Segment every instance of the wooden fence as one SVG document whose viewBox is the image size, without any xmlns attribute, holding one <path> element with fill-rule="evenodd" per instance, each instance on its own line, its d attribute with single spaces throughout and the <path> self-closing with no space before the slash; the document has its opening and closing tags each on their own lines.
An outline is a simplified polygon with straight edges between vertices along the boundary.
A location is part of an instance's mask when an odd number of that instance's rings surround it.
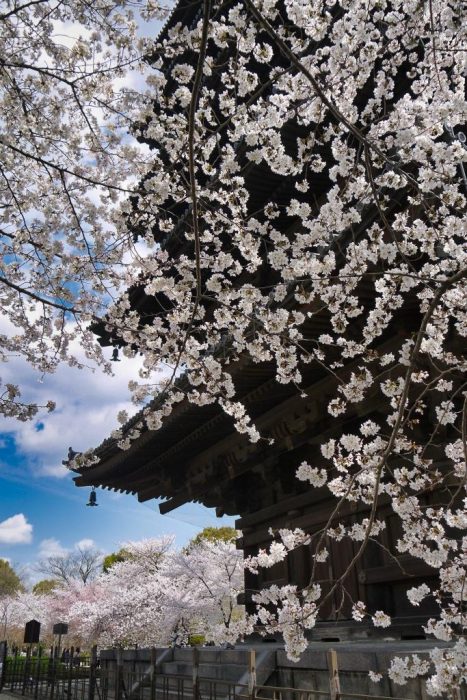
<svg viewBox="0 0 467 700">
<path fill-rule="evenodd" d="M 100 664 L 96 647 L 91 650 L 90 656 L 77 657 L 72 652 L 69 659 L 57 658 L 53 652 L 47 656 L 39 649 L 37 654 L 7 656 L 6 644 L 0 642 L 0 691 L 41 700 L 378 700 L 420 700 L 405 695 L 400 697 L 341 691 L 337 652 L 331 648 L 327 653 L 328 679 L 328 689 L 306 689 L 269 685 L 258 685 L 256 681 L 256 653 L 254 649 L 249 650 L 247 665 L 243 678 L 248 680 L 239 683 L 200 674 L 198 649 L 194 647 L 191 653 L 191 674 L 164 673 L 159 650 L 151 650 L 148 664 L 139 667 L 123 664 L 123 653 L 117 649 L 113 663 Z M 466 696 L 456 689 L 449 700 L 461 700 Z"/>
</svg>

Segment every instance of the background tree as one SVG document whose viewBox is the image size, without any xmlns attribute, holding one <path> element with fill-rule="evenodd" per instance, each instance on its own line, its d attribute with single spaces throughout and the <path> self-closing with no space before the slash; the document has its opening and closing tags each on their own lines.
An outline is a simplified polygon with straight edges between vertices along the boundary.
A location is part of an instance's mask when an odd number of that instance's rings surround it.
<svg viewBox="0 0 467 700">
<path fill-rule="evenodd" d="M 8 634 L 10 626 L 10 614 L 12 606 L 14 601 L 14 597 L 10 595 L 6 595 L 4 596 L 0 596 L 0 628 L 1 632 L 2 640 L 8 639 Z"/>
<path fill-rule="evenodd" d="M 51 594 L 55 591 L 63 584 L 59 581 L 55 579 L 44 579 L 34 584 L 32 588 L 32 592 L 37 595 L 47 595 Z"/>
<path fill-rule="evenodd" d="M 4 559 L 0 559 L 0 597 L 8 596 L 18 592 L 24 591 L 24 586 L 19 575 L 10 564 L 9 562 Z"/>
<path fill-rule="evenodd" d="M 48 631 L 47 626 L 50 622 L 49 613 L 49 609 L 47 601 L 48 596 L 37 595 L 33 593 L 24 591 L 20 591 L 13 594 L 0 598 L 0 617 L 2 634 L 2 638 L 22 644 L 24 633 L 24 626 L 30 619 L 36 619 L 44 625 L 43 633 L 41 637 L 43 641 L 46 636 Z"/>
<path fill-rule="evenodd" d="M 142 572 L 151 572 L 158 571 L 165 560 L 167 554 L 172 550 L 174 537 L 169 535 L 158 538 L 149 538 L 138 541 L 130 541 L 126 543 L 123 548 L 126 553 L 126 560 L 131 561 L 136 568 Z"/>
<path fill-rule="evenodd" d="M 102 565 L 102 569 L 104 573 L 107 573 L 114 564 L 116 563 L 125 561 L 128 558 L 129 554 L 123 547 L 117 552 L 108 554 L 103 558 Z"/>
<path fill-rule="evenodd" d="M 6 559 L 0 559 L 0 627 L 2 639 L 7 639 L 7 633 L 12 622 L 15 618 L 15 601 L 18 594 L 24 592 L 24 586 L 19 574 L 15 570 Z"/>
<path fill-rule="evenodd" d="M 180 638 L 180 627 L 188 633 L 202 633 L 205 638 L 219 641 L 232 641 L 244 630 L 243 611 L 235 602 L 243 583 L 242 557 L 233 543 L 204 541 L 187 551 L 173 549 L 173 537 L 126 543 L 123 548 L 131 555 L 112 565 L 107 572 L 103 572 L 87 585 L 74 579 L 69 585 L 59 587 L 49 595 L 41 596 L 49 621 L 64 620 L 70 622 L 70 634 L 89 643 L 125 646 L 137 644 L 141 646 L 166 645 Z"/>
<path fill-rule="evenodd" d="M 176 620 L 176 614 L 167 603 L 169 582 L 164 572 L 171 556 L 170 552 L 173 542 L 173 537 L 164 537 L 126 543 L 123 548 L 130 555 L 119 562 L 114 563 L 106 573 L 102 573 L 90 586 L 74 586 L 73 590 L 66 591 L 61 597 L 63 608 L 74 627 L 85 638 L 101 644 L 126 646 L 131 645 L 165 645 L 170 641 L 172 628 Z"/>
<path fill-rule="evenodd" d="M 100 570 L 102 565 L 102 552 L 94 548 L 81 547 L 77 547 L 72 551 L 61 555 L 51 556 L 44 559 L 38 563 L 37 570 L 52 577 L 57 581 L 69 584 L 75 581 L 81 582 L 85 585 L 94 579 Z"/>
<path fill-rule="evenodd" d="M 203 634 L 206 639 L 217 643 L 228 642 L 233 643 L 251 628 L 245 620 L 243 610 L 237 603 L 238 594 L 243 590 L 244 583 L 243 576 L 243 553 L 237 550 L 227 532 L 219 537 L 201 538 L 199 542 L 184 549 L 174 555 L 167 570 L 167 576 L 172 583 L 167 588 L 172 607 L 178 611 L 178 621 L 183 620 L 185 629 Z"/>
<path fill-rule="evenodd" d="M 204 541 L 209 542 L 217 542 L 234 543 L 237 537 L 237 531 L 233 528 L 229 526 L 223 526 L 219 527 L 211 526 L 207 526 L 194 537 L 190 541 L 188 547 L 196 546 Z"/>
</svg>

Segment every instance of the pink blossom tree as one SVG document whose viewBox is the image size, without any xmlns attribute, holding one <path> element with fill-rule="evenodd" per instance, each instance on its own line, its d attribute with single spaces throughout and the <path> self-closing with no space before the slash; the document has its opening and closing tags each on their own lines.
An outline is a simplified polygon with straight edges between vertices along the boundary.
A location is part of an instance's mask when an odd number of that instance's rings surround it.
<svg viewBox="0 0 467 700">
<path fill-rule="evenodd" d="M 202 540 L 196 544 L 174 554 L 167 569 L 166 575 L 170 581 L 168 589 L 171 597 L 170 604 L 178 613 L 179 619 L 183 618 L 188 628 L 199 632 L 207 639 L 217 643 L 226 642 L 234 642 L 247 631 L 244 614 L 237 602 L 238 595 L 243 589 L 244 584 L 243 577 L 244 570 L 242 553 L 230 542 Z"/>
<path fill-rule="evenodd" d="M 189 550 L 175 551 L 172 546 L 172 537 L 125 543 L 124 548 L 127 555 L 124 561 L 117 562 L 90 585 L 62 591 L 55 598 L 62 607 L 62 614 L 85 639 L 104 645 L 115 645 L 163 646 L 176 641 L 177 630 L 183 626 L 188 634 L 195 631 L 203 633 L 207 638 L 225 641 L 238 637 L 238 622 L 242 616 L 235 600 L 243 582 L 243 565 L 241 555 L 232 543 L 202 543 Z"/>
<path fill-rule="evenodd" d="M 114 563 L 107 573 L 102 573 L 93 583 L 88 593 L 89 586 L 80 587 L 80 595 L 68 597 L 67 608 L 68 617 L 84 639 L 101 644 L 125 646 L 136 644 L 141 646 L 162 645 L 168 643 L 171 629 L 169 610 L 163 609 L 166 598 L 166 583 L 163 571 L 165 560 L 168 556 L 174 538 L 161 538 L 125 543 L 124 547 L 126 554 L 126 560 Z"/>
<path fill-rule="evenodd" d="M 47 596 L 38 596 L 30 592 L 20 592 L 0 598 L 0 612 L 4 638 L 8 639 L 11 633 L 20 630 L 23 634 L 25 625 L 30 619 L 35 619 L 43 625 L 45 633 L 50 632 L 49 626 L 51 621 L 48 603 Z"/>
</svg>

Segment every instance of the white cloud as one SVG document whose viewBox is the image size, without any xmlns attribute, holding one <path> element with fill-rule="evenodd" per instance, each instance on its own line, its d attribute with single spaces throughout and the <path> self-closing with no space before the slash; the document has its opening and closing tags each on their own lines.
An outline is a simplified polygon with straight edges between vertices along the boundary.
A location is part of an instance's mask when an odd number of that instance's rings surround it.
<svg viewBox="0 0 467 700">
<path fill-rule="evenodd" d="M 53 537 L 42 540 L 39 545 L 38 554 L 38 559 L 45 559 L 50 557 L 63 556 L 70 553 L 70 549 L 62 545 L 58 539 Z M 87 550 L 88 549 L 97 548 L 95 541 L 90 538 L 83 538 L 73 544 L 73 549 Z"/>
<path fill-rule="evenodd" d="M 42 377 L 21 358 L 17 357 L 2 366 L 2 381 L 19 385 L 25 401 L 43 404 L 48 400 L 56 402 L 56 410 L 51 413 L 43 410 L 32 421 L 21 423 L 13 419 L 3 419 L 0 437 L 10 434 L 14 439 L 17 451 L 26 458 L 34 475 L 65 477 L 69 472 L 62 464 L 62 460 L 66 459 L 69 445 L 79 452 L 98 446 L 118 425 L 116 418 L 118 411 L 125 410 L 131 415 L 139 409 L 130 401 L 128 381 L 135 378 L 142 363 L 140 358 L 133 360 L 121 356 L 121 361 L 113 365 L 115 376 L 106 375 L 99 367 L 80 369 L 66 365 L 60 366 L 54 374 Z M 82 363 L 90 365 L 76 342 L 71 344 L 71 351 Z M 0 317 L 0 331 L 10 335 L 13 331 L 5 317 Z M 110 358 L 112 348 L 104 349 L 105 354 Z M 0 475 L 2 467 L 0 462 Z"/>
<path fill-rule="evenodd" d="M 7 544 L 29 544 L 32 540 L 33 526 L 28 522 L 24 514 L 20 513 L 12 516 L 1 522 L 0 523 L 0 543 Z"/>
<path fill-rule="evenodd" d="M 49 538 L 41 541 L 39 546 L 38 555 L 38 559 L 46 559 L 50 557 L 64 556 L 69 551 L 55 538 Z"/>
</svg>

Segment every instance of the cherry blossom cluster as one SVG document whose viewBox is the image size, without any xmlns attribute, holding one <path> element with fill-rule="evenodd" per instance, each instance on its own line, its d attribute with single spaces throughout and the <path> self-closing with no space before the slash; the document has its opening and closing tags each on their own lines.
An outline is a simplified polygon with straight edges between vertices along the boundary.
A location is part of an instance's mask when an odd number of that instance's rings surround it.
<svg viewBox="0 0 467 700">
<path fill-rule="evenodd" d="M 116 293 L 124 273 L 125 257 L 134 246 L 119 213 L 119 200 L 128 196 L 147 168 L 147 158 L 130 133 L 132 125 L 149 98 L 142 87 L 145 59 L 153 40 L 143 39 L 145 21 L 166 16 L 163 5 L 153 0 L 97 0 L 91 3 L 81 0 L 28 2 L 4 1 L 0 10 L 0 291 L 3 316 L 0 339 L 0 360 L 4 362 L 21 354 L 40 374 L 54 371 L 60 361 L 83 367 L 71 345 L 77 339 L 88 357 L 110 370 L 89 328 L 90 321 L 101 314 Z M 21 398 L 21 387 L 10 385 L 0 397 L 0 413 L 27 421 L 42 407 Z M 50 401 L 45 408 L 54 409 Z"/>
<path fill-rule="evenodd" d="M 336 498 L 336 509 L 323 531 L 313 535 L 318 561 L 326 559 L 330 538 L 354 540 L 360 560 L 368 541 L 379 542 L 386 523 L 378 515 L 380 504 L 388 505 L 402 525 L 395 559 L 408 555 L 422 560 L 440 575 L 435 588 L 408 595 L 414 605 L 425 594 L 439 603 L 441 615 L 426 628 L 437 637 L 452 640 L 458 670 L 442 673 L 442 657 L 432 657 L 438 669 L 432 689 L 445 690 L 463 681 L 464 653 L 465 510 L 467 403 L 463 349 L 467 332 L 466 241 L 467 189 L 465 135 L 466 25 L 455 0 L 368 0 L 326 0 L 316 3 L 239 0 L 226 6 L 206 0 L 192 23 L 172 22 L 153 53 L 153 104 L 142 113 L 137 136 L 151 147 L 151 165 L 138 194 L 122 206 L 129 227 L 148 249 L 127 268 L 127 286 L 147 297 L 139 312 L 128 290 L 109 309 L 106 327 L 130 356 L 141 352 L 145 366 L 131 387 L 136 401 L 144 404 L 142 424 L 115 434 L 124 449 L 143 429 L 157 430 L 178 403 L 185 400 L 199 406 L 215 403 L 231 418 L 233 427 L 254 442 L 273 439 L 261 434 L 237 392 L 234 374 L 238 362 L 271 363 L 278 383 L 292 385 L 304 397 L 308 396 L 304 378 L 311 367 L 333 387 L 327 408 L 334 436 L 325 440 L 317 462 L 297 464 L 297 477 L 314 488 L 326 488 Z M 279 626 L 294 659 L 304 649 L 304 633 L 313 625 L 330 591 L 317 593 L 316 566 L 308 589 L 263 591 L 258 599 L 263 624 Z M 251 569 L 284 559 L 296 535 L 282 533 L 269 550 L 248 561 Z M 339 508 L 348 501 L 366 514 L 351 528 L 339 522 Z M 269 178 L 271 192 L 258 205 L 254 178 Z M 383 627 L 391 622 L 384 611 L 363 612 L 357 614 Z M 342 593 L 348 571 L 331 583 L 332 592 Z M 409 673 L 426 670 L 414 662 Z M 338 427 L 353 417 L 353 428 Z M 161 381 L 160 368 L 169 368 Z"/>
</svg>

